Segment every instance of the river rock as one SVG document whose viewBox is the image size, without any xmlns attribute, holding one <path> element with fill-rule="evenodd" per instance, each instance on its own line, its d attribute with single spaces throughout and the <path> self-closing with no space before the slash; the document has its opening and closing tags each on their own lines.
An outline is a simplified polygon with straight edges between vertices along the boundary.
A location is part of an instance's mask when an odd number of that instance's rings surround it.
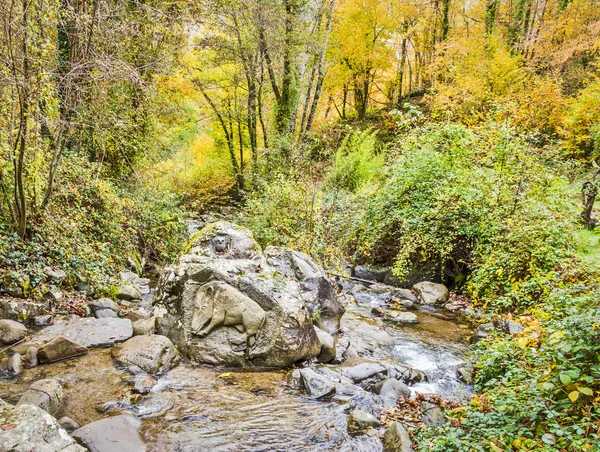
<svg viewBox="0 0 600 452">
<path fill-rule="evenodd" d="M 60 409 L 64 401 L 64 395 L 61 384 L 59 382 L 53 379 L 43 379 L 35 382 L 26 390 L 18 401 L 17 405 L 33 405 L 41 408 L 47 412 L 53 415 Z"/>
<path fill-rule="evenodd" d="M 112 349 L 111 352 L 114 359 L 119 363 L 129 368 L 135 373 L 140 369 L 148 374 L 157 375 L 165 372 L 176 365 L 178 358 L 178 354 L 173 344 L 167 337 L 152 334 L 150 335 L 134 336 L 121 345 Z"/>
<path fill-rule="evenodd" d="M 66 273 L 63 270 L 59 269 L 53 269 L 52 267 L 46 266 L 43 271 L 49 280 L 53 282 L 59 283 L 66 277 Z"/>
<path fill-rule="evenodd" d="M 485 323 L 478 326 L 478 327 L 473 334 L 470 339 L 470 343 L 473 344 L 479 342 L 480 340 L 487 339 L 495 330 L 493 323 Z"/>
<path fill-rule="evenodd" d="M 351 414 L 348 419 L 348 428 L 351 433 L 356 433 L 363 430 L 367 429 L 369 427 L 377 428 L 381 426 L 379 420 L 373 415 L 365 411 L 361 410 L 354 410 Z"/>
<path fill-rule="evenodd" d="M 88 353 L 88 348 L 70 340 L 64 336 L 56 336 L 46 343 L 39 346 L 37 353 L 37 357 L 40 363 L 50 363 L 83 355 Z"/>
<path fill-rule="evenodd" d="M 317 361 L 321 363 L 326 363 L 332 361 L 336 358 L 336 348 L 334 338 L 327 332 L 315 327 L 316 332 L 321 346 L 321 351 L 317 357 Z"/>
<path fill-rule="evenodd" d="M 444 285 L 426 281 L 424 281 L 413 285 L 413 291 L 415 292 L 420 303 L 427 305 L 443 306 L 448 301 L 449 295 L 449 291 Z"/>
<path fill-rule="evenodd" d="M 35 347 L 31 346 L 29 347 L 28 347 L 25 353 L 25 358 L 23 364 L 24 368 L 28 368 L 26 369 L 32 368 L 37 366 L 39 361 L 38 358 L 37 353 L 38 349 Z"/>
<path fill-rule="evenodd" d="M 372 281 L 382 283 L 384 282 L 386 277 L 390 272 L 390 268 L 367 264 L 365 265 L 359 265 L 354 268 L 354 277 L 369 281 Z"/>
<path fill-rule="evenodd" d="M 296 280 L 299 284 L 302 297 L 308 309 L 314 324 L 321 329 L 335 335 L 340 329 L 340 320 L 345 311 L 345 307 L 337 295 L 334 285 L 329 279 L 324 271 L 306 254 L 284 247 L 267 247 L 264 252 L 268 264 L 272 266 L 286 277 Z"/>
<path fill-rule="evenodd" d="M 127 312 L 124 317 L 130 320 L 135 324 L 137 321 L 146 319 L 150 317 L 150 313 L 142 306 L 136 309 L 127 311 Z M 134 333 L 135 335 L 135 330 Z"/>
<path fill-rule="evenodd" d="M 302 383 L 309 395 L 316 399 L 327 397 L 333 395 L 336 391 L 336 387 L 333 381 L 309 368 L 304 368 L 299 371 Z"/>
<path fill-rule="evenodd" d="M 51 288 L 45 292 L 43 296 L 44 300 L 50 303 L 55 303 L 63 299 L 64 295 L 63 292 L 55 288 Z"/>
<path fill-rule="evenodd" d="M 387 366 L 387 375 L 391 378 L 393 378 L 406 384 L 407 385 L 413 385 L 422 381 L 427 381 L 427 376 L 421 371 L 404 365 L 398 364 L 392 364 Z"/>
<path fill-rule="evenodd" d="M 9 357 L 5 356 L 1 358 L 0 363 L 0 377 L 4 377 L 9 378 L 18 377 L 22 373 L 23 369 L 23 363 L 22 356 L 18 353 L 16 353 Z"/>
<path fill-rule="evenodd" d="M 411 446 L 412 441 L 404 427 L 398 422 L 392 422 L 386 430 L 382 440 L 383 444 L 383 452 L 412 452 L 413 450 Z"/>
<path fill-rule="evenodd" d="M 427 426 L 440 426 L 445 423 L 445 419 L 443 411 L 441 407 L 435 404 L 428 402 L 423 401 L 420 405 L 421 417 L 421 421 Z"/>
<path fill-rule="evenodd" d="M 135 376 L 134 383 L 133 392 L 144 395 L 149 393 L 157 382 L 156 379 L 148 375 L 139 374 Z"/>
<path fill-rule="evenodd" d="M 108 298 L 100 298 L 100 299 L 87 302 L 89 307 L 96 317 L 101 318 L 105 316 L 100 315 L 99 317 L 97 313 L 101 313 L 103 311 L 112 311 L 112 312 L 116 318 L 116 313 L 118 313 L 121 309 L 117 303 L 112 300 Z"/>
<path fill-rule="evenodd" d="M 86 452 L 86 449 L 77 444 L 50 414 L 37 406 L 29 405 L 13 406 L 0 400 L 0 426 L 14 425 L 14 428 L 0 430 L 0 450 L 4 451 L 19 452 Z"/>
<path fill-rule="evenodd" d="M 393 311 L 389 313 L 388 319 L 395 322 L 406 324 L 416 324 L 420 322 L 416 314 L 409 312 L 395 312 Z"/>
<path fill-rule="evenodd" d="M 118 316 L 116 312 L 112 310 L 108 309 L 103 309 L 97 311 L 93 313 L 95 317 L 99 319 L 110 318 L 118 318 Z"/>
<path fill-rule="evenodd" d="M 12 320 L 6 319 L 2 319 L 0 322 L 0 343 L 9 345 L 24 339 L 27 334 L 27 330 L 25 326 L 18 322 Z"/>
<path fill-rule="evenodd" d="M 142 319 L 137 321 L 133 323 L 133 331 L 134 335 L 138 335 L 153 334 L 156 332 L 156 317 L 153 316 L 147 319 Z"/>
<path fill-rule="evenodd" d="M 25 322 L 35 317 L 35 316 L 48 314 L 49 311 L 46 303 L 23 301 L 17 301 L 9 299 L 0 299 L 0 318 L 5 319 L 17 320 Z"/>
<path fill-rule="evenodd" d="M 139 431 L 141 422 L 129 414 L 123 414 L 90 423 L 76 430 L 72 433 L 72 437 L 88 448 L 90 452 L 145 452 L 146 448 L 140 436 Z"/>
<path fill-rule="evenodd" d="M 161 278 L 153 301 L 158 333 L 169 337 L 183 354 L 197 362 L 243 367 L 257 366 L 283 368 L 299 360 L 314 358 L 320 353 L 321 347 L 297 280 L 286 277 L 269 263 L 254 240 L 250 231 L 226 222 L 217 222 L 205 226 L 190 242 L 189 251 L 180 257 L 176 265 L 166 268 Z"/>
<path fill-rule="evenodd" d="M 133 335 L 133 329 L 131 321 L 127 319 L 109 318 L 98 319 L 92 318 L 84 318 L 65 321 L 58 321 L 54 324 L 41 330 L 38 334 L 34 335 L 30 343 L 31 345 L 45 343 L 58 336 L 64 336 L 73 342 L 89 348 L 110 346 L 118 342 L 121 342 L 129 338 Z"/>
<path fill-rule="evenodd" d="M 388 378 L 377 383 L 372 387 L 372 391 L 376 394 L 379 395 L 391 405 L 395 407 L 397 399 L 401 396 L 407 398 L 409 398 L 411 394 L 410 388 L 405 384 L 393 378 Z"/>
<path fill-rule="evenodd" d="M 58 422 L 63 429 L 69 433 L 71 433 L 76 430 L 80 428 L 80 425 L 75 421 L 69 417 L 65 416 L 58 420 Z"/>
<path fill-rule="evenodd" d="M 33 320 L 35 326 L 40 327 L 44 327 L 48 326 L 52 324 L 54 320 L 53 316 L 48 314 L 48 315 L 35 316 Z"/>
<path fill-rule="evenodd" d="M 385 374 L 387 368 L 375 361 L 361 358 L 347 360 L 339 367 L 339 371 L 346 377 L 351 379 L 355 384 L 372 377 Z"/>
<path fill-rule="evenodd" d="M 142 295 L 140 291 L 137 286 L 130 282 L 126 282 L 118 287 L 116 294 L 116 298 L 129 301 L 140 300 L 142 299 Z"/>
</svg>

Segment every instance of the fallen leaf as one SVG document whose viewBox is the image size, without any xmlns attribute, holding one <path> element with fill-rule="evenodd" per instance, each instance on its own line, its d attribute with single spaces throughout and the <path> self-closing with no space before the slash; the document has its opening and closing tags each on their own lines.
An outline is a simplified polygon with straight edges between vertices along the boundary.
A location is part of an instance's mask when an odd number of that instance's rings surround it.
<svg viewBox="0 0 600 452">
<path fill-rule="evenodd" d="M 9 430 L 13 429 L 18 425 L 13 423 L 11 424 L 5 424 L 1 426 L 2 430 Z"/>
</svg>

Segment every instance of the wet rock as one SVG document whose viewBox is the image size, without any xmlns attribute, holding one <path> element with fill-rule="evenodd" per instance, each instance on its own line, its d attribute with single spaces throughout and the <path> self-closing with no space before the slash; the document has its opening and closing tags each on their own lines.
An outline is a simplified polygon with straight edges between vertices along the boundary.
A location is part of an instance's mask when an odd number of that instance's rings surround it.
<svg viewBox="0 0 600 452">
<path fill-rule="evenodd" d="M 118 347 L 113 348 L 111 352 L 114 359 L 119 363 L 129 368 L 135 373 L 140 369 L 145 372 L 153 375 L 157 375 L 165 372 L 175 366 L 178 360 L 178 354 L 172 342 L 167 337 L 153 334 L 133 337 Z"/>
<path fill-rule="evenodd" d="M 380 306 L 389 303 L 392 298 L 391 291 L 378 291 L 376 284 L 370 287 L 358 284 L 352 288 L 350 292 L 358 304 L 364 306 Z"/>
<path fill-rule="evenodd" d="M 517 334 L 523 331 L 524 327 L 519 323 L 513 320 L 506 320 L 502 319 L 497 322 L 496 327 L 498 329 L 504 333 L 512 335 Z"/>
<path fill-rule="evenodd" d="M 34 325 L 38 327 L 43 327 L 48 326 L 52 324 L 54 320 L 52 315 L 41 315 L 43 316 L 38 316 L 34 317 L 33 322 L 34 320 Z"/>
<path fill-rule="evenodd" d="M 84 448 L 77 444 L 50 414 L 36 406 L 28 405 L 13 406 L 0 400 L 0 425 L 16 425 L 12 429 L 0 430 L 0 450 L 15 452 L 87 452 Z"/>
<path fill-rule="evenodd" d="M 0 377 L 4 377 L 11 378 L 18 377 L 22 373 L 23 369 L 23 363 L 22 357 L 18 352 L 9 357 L 3 357 L 0 362 Z"/>
<path fill-rule="evenodd" d="M 336 391 L 336 387 L 333 381 L 328 378 L 317 373 L 313 369 L 305 368 L 299 371 L 302 383 L 309 395 L 315 399 L 319 399 L 333 395 Z"/>
<path fill-rule="evenodd" d="M 130 320 L 125 319 L 111 318 L 98 319 L 92 318 L 85 318 L 81 319 L 77 319 L 66 321 L 58 321 L 54 324 L 41 330 L 38 334 L 34 335 L 30 343 L 31 345 L 45 343 L 58 336 L 64 336 L 76 343 L 88 348 L 109 346 L 127 339 L 133 335 L 133 328 Z"/>
<path fill-rule="evenodd" d="M 345 307 L 337 295 L 334 285 L 329 279 L 324 271 L 306 254 L 284 247 L 267 247 L 264 252 L 267 263 L 285 276 L 296 280 L 299 284 L 302 297 L 316 326 L 331 334 L 335 334 L 339 331 L 341 318 L 345 311 Z"/>
<path fill-rule="evenodd" d="M 407 307 L 411 307 L 413 303 L 414 304 L 418 302 L 418 300 L 411 290 L 407 289 L 399 288 L 395 288 L 392 293 L 394 299 L 398 300 L 402 303 Z M 409 301 L 411 303 L 405 303 Z"/>
<path fill-rule="evenodd" d="M 399 323 L 408 324 L 415 324 L 419 323 L 419 319 L 414 313 L 406 312 L 396 312 L 394 313 L 390 313 L 388 319 L 395 322 Z"/>
<path fill-rule="evenodd" d="M 66 277 L 66 273 L 63 270 L 59 269 L 53 269 L 52 267 L 46 266 L 43 271 L 50 281 L 54 282 L 59 283 Z"/>
<path fill-rule="evenodd" d="M 43 379 L 35 382 L 26 390 L 18 401 L 17 405 L 33 405 L 38 407 L 53 415 L 60 409 L 64 401 L 64 395 L 61 384 L 59 382 L 53 379 Z"/>
<path fill-rule="evenodd" d="M 383 283 L 386 277 L 390 272 L 390 268 L 366 264 L 367 265 L 360 265 L 355 267 L 353 276 L 357 278 L 363 279 L 369 281 L 373 281 Z"/>
<path fill-rule="evenodd" d="M 139 335 L 154 334 L 156 331 L 156 317 L 153 317 L 146 319 L 139 320 L 133 323 L 133 332 L 135 336 Z"/>
<path fill-rule="evenodd" d="M 407 398 L 409 398 L 411 394 L 410 388 L 405 384 L 393 378 L 388 378 L 381 381 L 373 386 L 371 391 L 378 395 L 379 395 L 391 405 L 394 406 L 396 405 L 396 400 L 401 396 Z"/>
<path fill-rule="evenodd" d="M 386 368 L 382 365 L 375 361 L 361 358 L 346 360 L 339 368 L 339 371 L 345 376 L 350 379 L 355 383 L 357 383 L 377 375 L 382 375 L 386 372 Z"/>
<path fill-rule="evenodd" d="M 345 336 L 338 339 L 336 346 L 336 356 L 335 361 L 340 363 L 348 359 L 358 358 L 358 354 L 355 346 L 353 345 L 348 337 Z"/>
<path fill-rule="evenodd" d="M 471 377 L 471 371 L 468 369 L 464 367 L 460 367 L 456 369 L 456 371 L 458 380 L 459 380 L 466 384 L 472 384 Z"/>
<path fill-rule="evenodd" d="M 0 343 L 9 345 L 20 341 L 25 338 L 27 334 L 27 330 L 25 326 L 18 322 L 12 320 L 6 319 L 2 319 L 0 322 Z"/>
<path fill-rule="evenodd" d="M 28 347 L 25 354 L 25 358 L 23 364 L 24 368 L 28 368 L 27 369 L 35 367 L 38 365 L 38 358 L 37 353 L 38 351 L 36 347 L 32 346 Z"/>
<path fill-rule="evenodd" d="M 0 299 L 0 318 L 4 319 L 17 320 L 26 322 L 35 317 L 36 316 L 48 314 L 49 311 L 46 303 L 22 301 L 17 301 L 5 299 Z"/>
<path fill-rule="evenodd" d="M 424 281 L 413 285 L 413 291 L 415 292 L 420 303 L 427 305 L 443 306 L 448 301 L 449 295 L 449 291 L 444 285 L 426 281 Z"/>
<path fill-rule="evenodd" d="M 407 385 L 413 385 L 422 381 L 427 381 L 426 375 L 421 371 L 417 369 L 412 368 L 408 366 L 397 364 L 393 364 L 388 366 L 387 371 L 388 376 L 404 383 Z"/>
<path fill-rule="evenodd" d="M 123 300 L 133 301 L 142 299 L 142 294 L 138 288 L 133 283 L 127 282 L 129 283 L 125 283 L 118 287 L 116 294 L 116 298 Z"/>
<path fill-rule="evenodd" d="M 495 329 L 494 325 L 491 323 L 484 323 L 486 324 L 479 325 L 473 334 L 470 339 L 470 343 L 473 344 L 478 342 L 489 337 L 493 333 Z"/>
<path fill-rule="evenodd" d="M 316 327 L 315 328 L 321 347 L 321 351 L 317 357 L 317 361 L 323 363 L 327 363 L 333 361 L 336 357 L 336 348 L 334 338 L 328 333 Z"/>
<path fill-rule="evenodd" d="M 411 446 L 412 441 L 404 427 L 398 422 L 392 422 L 386 430 L 382 441 L 383 443 L 383 452 L 412 452 L 413 450 Z"/>
<path fill-rule="evenodd" d="M 46 301 L 51 303 L 55 303 L 63 299 L 65 297 L 64 296 L 63 292 L 55 288 L 50 289 L 44 293 L 43 298 Z"/>
<path fill-rule="evenodd" d="M 74 431 L 71 436 L 88 448 L 90 452 L 145 452 L 146 448 L 140 436 L 139 431 L 141 422 L 132 416 L 127 414 L 123 414 L 88 424 Z"/>
<path fill-rule="evenodd" d="M 421 402 L 420 406 L 421 414 L 421 421 L 427 426 L 442 426 L 445 422 L 444 414 L 442 408 L 438 405 L 427 402 Z"/>
<path fill-rule="evenodd" d="M 268 262 L 249 231 L 229 223 L 220 222 L 206 225 L 191 241 L 188 253 L 181 256 L 177 265 L 168 267 L 161 277 L 155 297 L 153 314 L 157 316 L 157 332 L 169 337 L 183 354 L 199 362 L 242 367 L 255 366 L 286 368 L 298 360 L 314 358 L 320 353 L 321 347 L 297 280 L 286 277 Z"/>
<path fill-rule="evenodd" d="M 50 363 L 83 355 L 88 353 L 88 348 L 72 341 L 64 336 L 56 336 L 46 343 L 39 346 L 37 353 L 37 357 L 40 363 Z"/>
<path fill-rule="evenodd" d="M 372 308 L 371 313 L 377 316 L 383 317 L 384 315 L 385 317 L 385 310 L 382 308 L 378 306 Z"/>
<path fill-rule="evenodd" d="M 63 429 L 69 433 L 71 433 L 81 427 L 80 426 L 76 421 L 75 421 L 69 417 L 65 416 L 58 420 L 58 422 Z"/>
<path fill-rule="evenodd" d="M 135 393 L 144 395 L 149 393 L 157 382 L 156 379 L 148 375 L 144 375 L 140 374 L 135 377 L 134 382 L 133 392 Z"/>
<path fill-rule="evenodd" d="M 357 433 L 366 429 L 370 427 L 377 428 L 381 426 L 379 420 L 373 415 L 365 411 L 361 410 L 354 410 L 351 414 L 348 419 L 348 428 L 350 433 Z"/>
</svg>

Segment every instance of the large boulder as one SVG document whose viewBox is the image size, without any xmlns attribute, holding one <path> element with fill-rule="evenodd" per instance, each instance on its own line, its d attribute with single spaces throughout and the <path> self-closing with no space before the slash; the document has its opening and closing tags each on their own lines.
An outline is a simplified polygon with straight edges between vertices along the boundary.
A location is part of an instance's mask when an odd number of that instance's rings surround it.
<svg viewBox="0 0 600 452">
<path fill-rule="evenodd" d="M 152 335 L 145 335 L 135 336 L 128 340 L 120 346 L 114 347 L 111 351 L 113 358 L 119 363 L 129 368 L 135 373 L 140 369 L 149 374 L 158 375 L 172 368 L 177 362 L 178 358 L 178 354 L 172 342 L 166 336 Z"/>
<path fill-rule="evenodd" d="M 15 452 L 84 452 L 87 450 L 77 444 L 50 414 L 37 406 L 25 405 L 13 406 L 0 400 L 0 424 L 2 428 L 0 432 L 0 450 Z"/>
<path fill-rule="evenodd" d="M 442 306 L 448 301 L 449 295 L 449 291 L 444 285 L 426 281 L 424 281 L 413 285 L 413 290 L 416 294 L 418 299 L 422 304 L 429 305 Z"/>
<path fill-rule="evenodd" d="M 297 280 L 289 278 L 268 262 L 249 231 L 226 222 L 217 222 L 205 226 L 191 241 L 187 252 L 180 257 L 177 264 L 167 268 L 161 277 L 153 302 L 157 333 L 169 337 L 182 353 L 195 361 L 213 364 L 243 367 L 286 367 L 299 360 L 313 358 L 319 354 L 321 347 Z"/>
<path fill-rule="evenodd" d="M 123 414 L 90 423 L 74 431 L 71 435 L 90 450 L 90 452 L 144 452 L 146 448 L 138 432 L 141 422 L 129 414 Z"/>
<path fill-rule="evenodd" d="M 325 273 L 308 255 L 285 247 L 267 247 L 264 253 L 267 258 L 267 263 L 275 268 L 287 278 L 294 279 L 299 283 L 302 297 L 308 309 L 314 324 L 321 329 L 335 335 L 340 330 L 340 320 L 345 312 L 345 308 L 337 294 L 334 286 Z"/>
<path fill-rule="evenodd" d="M 61 407 L 64 401 L 64 395 L 62 387 L 55 379 L 43 379 L 35 382 L 23 393 L 17 404 L 18 405 L 34 405 L 53 415 L 56 414 Z"/>
<path fill-rule="evenodd" d="M 6 319 L 2 319 L 0 322 L 0 344 L 12 344 L 16 342 L 21 341 L 27 334 L 27 330 L 25 326 L 18 322 L 11 320 Z"/>
</svg>

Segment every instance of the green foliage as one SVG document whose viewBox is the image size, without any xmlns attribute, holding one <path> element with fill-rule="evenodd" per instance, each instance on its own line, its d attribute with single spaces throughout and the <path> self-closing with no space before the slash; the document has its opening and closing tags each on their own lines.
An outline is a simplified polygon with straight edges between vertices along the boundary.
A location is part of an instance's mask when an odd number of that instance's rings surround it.
<svg viewBox="0 0 600 452">
<path fill-rule="evenodd" d="M 333 189 L 344 190 L 355 192 L 365 184 L 374 179 L 384 163 L 384 159 L 383 155 L 375 151 L 377 133 L 370 129 L 364 130 L 358 129 L 347 134 L 336 152 L 334 165 L 325 183 Z"/>
</svg>

